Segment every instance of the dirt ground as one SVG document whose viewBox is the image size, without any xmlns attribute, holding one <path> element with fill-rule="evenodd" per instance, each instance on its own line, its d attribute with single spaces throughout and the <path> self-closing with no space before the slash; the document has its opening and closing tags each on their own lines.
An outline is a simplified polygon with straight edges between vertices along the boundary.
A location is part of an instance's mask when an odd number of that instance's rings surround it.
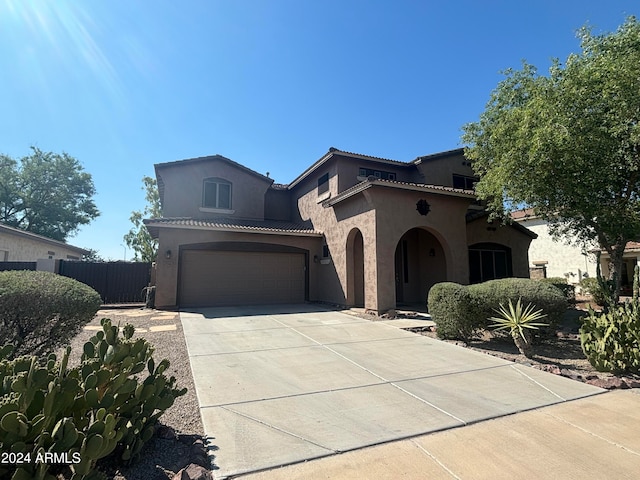
<svg viewBox="0 0 640 480">
<path fill-rule="evenodd" d="M 574 305 L 568 309 L 563 322 L 555 335 L 548 338 L 541 339 L 534 344 L 534 354 L 532 358 L 527 358 L 520 354 L 510 336 L 504 334 L 485 331 L 479 338 L 475 339 L 467 346 L 462 342 L 451 342 L 462 346 L 518 363 L 526 364 L 539 369 L 606 388 L 640 388 L 640 376 L 634 375 L 617 376 L 606 372 L 598 372 L 589 362 L 583 352 L 579 337 L 580 319 L 587 314 L 589 306 L 597 310 L 601 309 L 586 297 L 578 297 Z M 410 329 L 419 334 L 437 338 L 436 333 L 427 328 Z"/>
</svg>

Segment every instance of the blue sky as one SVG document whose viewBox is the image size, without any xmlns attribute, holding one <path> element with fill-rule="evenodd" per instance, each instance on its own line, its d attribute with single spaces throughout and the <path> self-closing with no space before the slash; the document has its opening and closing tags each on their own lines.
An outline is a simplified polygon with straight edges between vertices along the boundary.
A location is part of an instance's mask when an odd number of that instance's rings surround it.
<svg viewBox="0 0 640 480">
<path fill-rule="evenodd" d="M 580 48 L 574 32 L 587 23 L 598 33 L 614 31 L 627 16 L 640 14 L 637 0 L 554 0 L 506 1 L 310 0 L 107 0 L 0 0 L 0 152 L 18 158 L 28 154 L 31 144 L 45 151 L 66 152 L 78 159 L 94 179 L 101 216 L 68 241 L 77 246 L 97 249 L 103 257 L 113 259 L 132 258 L 121 237 L 130 229 L 129 212 L 144 208 L 141 177 L 154 174 L 153 164 L 218 153 L 287 184 L 332 146 L 344 150 L 404 161 L 460 146 L 461 126 L 477 119 L 506 68 L 519 68 L 524 58 L 545 73 L 553 56 L 563 59 Z"/>
</svg>

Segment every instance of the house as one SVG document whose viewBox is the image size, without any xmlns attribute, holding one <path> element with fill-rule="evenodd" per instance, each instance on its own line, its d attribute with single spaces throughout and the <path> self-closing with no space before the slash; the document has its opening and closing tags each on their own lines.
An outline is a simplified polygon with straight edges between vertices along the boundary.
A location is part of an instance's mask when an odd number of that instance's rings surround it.
<svg viewBox="0 0 640 480">
<path fill-rule="evenodd" d="M 537 238 L 531 242 L 529 249 L 529 258 L 531 262 L 532 277 L 537 275 L 544 278 L 549 277 L 555 277 L 566 278 L 569 284 L 578 284 L 582 278 L 596 276 L 596 257 L 592 252 L 594 244 L 581 245 L 574 239 L 556 239 L 550 234 L 548 222 L 535 214 L 532 209 L 524 209 L 512 212 L 512 220 L 537 234 Z"/>
<path fill-rule="evenodd" d="M 627 242 L 623 255 L 623 263 L 621 273 L 621 291 L 623 295 L 631 295 L 632 293 L 634 269 L 638 264 L 640 267 L 640 242 L 631 241 L 633 242 Z M 601 259 L 602 274 L 606 279 L 609 274 L 610 255 L 605 251 L 601 251 Z"/>
<path fill-rule="evenodd" d="M 42 259 L 50 259 L 79 260 L 90 252 L 84 249 L 80 248 L 30 232 L 5 225 L 0 223 L 0 262 L 35 262 Z"/>
<path fill-rule="evenodd" d="M 527 250 L 535 234 L 520 226 L 502 226 L 487 222 L 487 217 L 475 200 L 473 171 L 461 148 L 403 162 L 343 151 L 332 148 L 287 185 L 274 183 L 272 179 L 220 155 L 156 164 L 155 169 L 164 217 L 144 220 L 150 234 L 160 242 L 156 270 L 156 306 L 160 308 L 314 301 L 350 306 L 362 306 L 371 312 L 382 313 L 404 304 L 425 304 L 429 288 L 437 282 L 450 281 L 464 284 L 509 276 L 529 277 Z"/>
</svg>

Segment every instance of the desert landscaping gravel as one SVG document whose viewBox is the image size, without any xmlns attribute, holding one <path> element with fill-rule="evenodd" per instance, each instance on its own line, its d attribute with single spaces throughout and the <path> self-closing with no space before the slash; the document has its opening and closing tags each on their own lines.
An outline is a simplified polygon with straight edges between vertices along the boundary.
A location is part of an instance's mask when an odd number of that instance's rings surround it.
<svg viewBox="0 0 640 480">
<path fill-rule="evenodd" d="M 178 388 L 187 387 L 187 392 L 184 396 L 177 398 L 173 406 L 162 415 L 157 433 L 145 447 L 139 461 L 127 468 L 104 462 L 99 465 L 107 477 L 116 480 L 151 480 L 172 478 L 177 472 L 191 463 L 198 454 L 196 447 L 203 441 L 204 431 L 200 416 L 188 355 L 181 324 L 177 312 L 160 312 L 156 310 L 138 308 L 100 310 L 96 316 L 71 343 L 72 350 L 70 363 L 79 363 L 83 344 L 90 339 L 100 327 L 100 319 L 105 318 L 111 319 L 113 325 L 123 326 L 130 323 L 137 329 L 133 338 L 144 337 L 153 345 L 156 365 L 164 358 L 170 360 L 170 367 L 165 374 L 169 377 L 176 376 Z"/>
</svg>

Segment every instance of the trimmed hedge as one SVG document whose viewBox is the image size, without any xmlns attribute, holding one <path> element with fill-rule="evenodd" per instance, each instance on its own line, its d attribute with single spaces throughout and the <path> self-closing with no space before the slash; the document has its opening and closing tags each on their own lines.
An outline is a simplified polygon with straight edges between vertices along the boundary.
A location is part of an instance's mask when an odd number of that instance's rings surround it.
<svg viewBox="0 0 640 480">
<path fill-rule="evenodd" d="M 561 277 L 550 277 L 541 279 L 539 281 L 553 285 L 561 291 L 567 300 L 571 301 L 575 301 L 575 286 L 567 283 L 566 279 Z"/>
<path fill-rule="evenodd" d="M 451 282 L 437 283 L 430 290 L 428 296 L 429 311 L 437 326 L 436 332 L 438 337 L 444 339 L 459 339 L 468 342 L 477 332 L 481 327 L 476 321 L 477 316 L 468 287 Z"/>
<path fill-rule="evenodd" d="M 558 288 L 553 285 L 536 280 L 520 278 L 507 278 L 466 286 L 448 282 L 434 285 L 429 292 L 428 300 L 429 310 L 437 326 L 438 338 L 468 341 L 479 331 L 487 327 L 489 318 L 495 315 L 495 311 L 501 304 L 506 304 L 511 300 L 514 304 L 520 298 L 523 305 L 532 304 L 546 314 L 545 323 L 550 324 L 545 330 L 554 330 L 561 322 L 568 307 L 567 299 Z"/>
<path fill-rule="evenodd" d="M 560 290 L 553 285 L 530 279 L 522 278 L 505 278 L 472 285 L 468 287 L 476 307 L 478 316 L 477 321 L 484 327 L 487 323 L 488 318 L 495 315 L 495 309 L 498 309 L 500 304 L 507 304 L 510 299 L 514 303 L 521 298 L 522 305 L 533 304 L 538 309 L 542 309 L 547 316 L 544 322 L 549 324 L 549 328 L 555 328 L 561 323 L 568 306 L 567 300 Z"/>
<path fill-rule="evenodd" d="M 27 353 L 37 355 L 51 352 L 68 343 L 79 331 L 87 323 L 94 317 L 101 304 L 101 299 L 98 293 L 88 286 L 73 279 L 48 272 L 36 271 L 5 271 L 0 273 L 0 345 L 13 344 L 15 356 Z"/>
</svg>

